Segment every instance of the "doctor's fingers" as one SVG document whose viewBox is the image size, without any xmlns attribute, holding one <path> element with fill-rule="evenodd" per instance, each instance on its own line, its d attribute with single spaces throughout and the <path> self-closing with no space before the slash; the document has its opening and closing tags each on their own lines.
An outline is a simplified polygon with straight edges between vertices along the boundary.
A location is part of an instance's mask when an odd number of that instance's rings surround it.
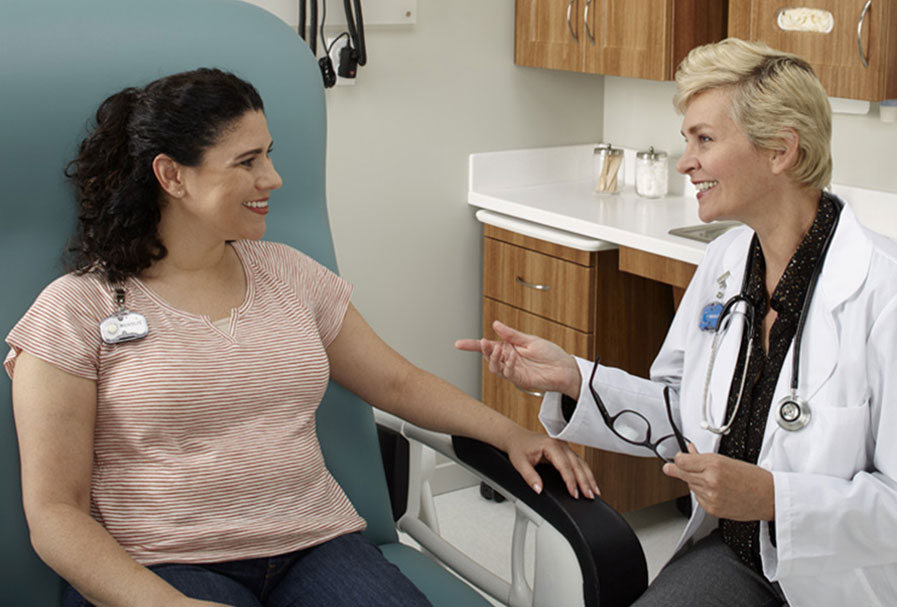
<svg viewBox="0 0 897 607">
<path fill-rule="evenodd" d="M 526 346 L 532 342 L 541 339 L 536 336 L 524 333 L 506 325 L 496 319 L 492 324 L 492 327 L 499 339 L 517 346 Z"/>
<path fill-rule="evenodd" d="M 488 343 L 488 340 L 484 339 L 471 339 L 457 339 L 454 345 L 455 348 L 463 351 L 478 352 L 483 352 L 484 345 Z"/>
<path fill-rule="evenodd" d="M 514 347 L 504 342 L 493 342 L 488 355 L 484 352 L 484 357 L 488 361 L 490 372 L 503 377 L 511 379 L 513 378 L 519 358 Z"/>
</svg>

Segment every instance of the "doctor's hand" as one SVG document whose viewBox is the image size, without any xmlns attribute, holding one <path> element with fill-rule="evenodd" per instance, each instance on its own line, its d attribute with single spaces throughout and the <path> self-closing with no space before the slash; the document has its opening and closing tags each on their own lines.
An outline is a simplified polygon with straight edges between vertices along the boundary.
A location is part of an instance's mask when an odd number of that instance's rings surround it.
<svg viewBox="0 0 897 607">
<path fill-rule="evenodd" d="M 499 338 L 494 341 L 483 338 L 478 340 L 464 339 L 456 341 L 455 347 L 460 350 L 481 352 L 492 373 L 511 381 L 520 388 L 527 390 L 561 392 L 578 401 L 581 382 L 580 371 L 573 357 L 556 344 L 533 335 L 525 334 L 509 327 L 498 321 L 494 321 L 492 326 Z"/>
<path fill-rule="evenodd" d="M 712 516 L 740 521 L 775 520 L 774 482 L 772 473 L 761 467 L 715 453 L 702 454 L 689 442 L 689 453 L 677 453 L 674 463 L 668 463 L 663 466 L 663 472 L 669 476 L 680 479 L 687 483 L 702 508 Z"/>
<path fill-rule="evenodd" d="M 541 493 L 544 484 L 533 466 L 543 461 L 551 463 L 560 473 L 571 496 L 578 499 L 581 494 L 591 499 L 601 494 L 590 467 L 563 441 L 551 438 L 543 434 L 519 428 L 508 440 L 506 450 L 512 464 L 529 486 L 537 493 Z"/>
</svg>

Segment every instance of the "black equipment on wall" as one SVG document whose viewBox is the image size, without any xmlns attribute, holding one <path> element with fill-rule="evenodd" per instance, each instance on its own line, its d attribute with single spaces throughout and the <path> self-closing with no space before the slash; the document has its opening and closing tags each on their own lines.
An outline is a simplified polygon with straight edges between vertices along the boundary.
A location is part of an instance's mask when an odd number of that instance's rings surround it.
<svg viewBox="0 0 897 607">
<path fill-rule="evenodd" d="M 319 31 L 324 56 L 318 60 L 325 88 L 329 88 L 335 85 L 338 75 L 343 78 L 355 78 L 358 66 L 364 66 L 367 61 L 361 0 L 343 0 L 348 31 L 341 32 L 328 46 L 323 32 L 326 19 L 326 0 L 299 0 L 299 14 L 298 33 L 309 45 L 313 54 L 317 57 L 317 40 Z M 348 43 L 340 50 L 338 70 L 335 70 L 329 53 L 337 41 L 344 37 L 348 37 Z M 320 23 L 318 19 L 318 7 L 319 1 L 323 2 Z"/>
</svg>

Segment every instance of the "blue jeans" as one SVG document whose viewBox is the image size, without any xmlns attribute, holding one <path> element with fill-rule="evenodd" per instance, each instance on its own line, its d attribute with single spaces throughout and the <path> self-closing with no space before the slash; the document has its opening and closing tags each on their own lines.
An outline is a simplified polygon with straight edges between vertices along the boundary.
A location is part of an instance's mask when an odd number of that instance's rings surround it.
<svg viewBox="0 0 897 607">
<path fill-rule="evenodd" d="M 335 606 L 407 607 L 430 606 L 429 601 L 398 568 L 387 560 L 376 546 L 357 532 L 338 537 L 318 546 L 279 556 L 200 565 L 166 564 L 151 566 L 151 570 L 189 597 L 221 603 L 235 607 L 314 607 Z M 82 607 L 90 605 L 70 586 L 64 596 L 63 607 Z"/>
</svg>

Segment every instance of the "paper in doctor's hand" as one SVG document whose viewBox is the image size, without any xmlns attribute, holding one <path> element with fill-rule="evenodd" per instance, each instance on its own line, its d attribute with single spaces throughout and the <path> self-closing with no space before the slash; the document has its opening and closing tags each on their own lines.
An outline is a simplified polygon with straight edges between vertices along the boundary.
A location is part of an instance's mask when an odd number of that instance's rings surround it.
<svg viewBox="0 0 897 607">
<path fill-rule="evenodd" d="M 668 463 L 663 466 L 664 473 L 687 483 L 702 508 L 713 516 L 739 521 L 775 520 L 774 482 L 772 473 L 762 467 L 714 453 L 699 454 L 693 444 L 689 443 L 689 452 L 676 454 L 674 463 Z"/>
<path fill-rule="evenodd" d="M 493 328 L 498 336 L 498 340 L 478 339 L 463 339 L 456 342 L 455 347 L 461 350 L 481 352 L 488 364 L 490 372 L 509 380 L 522 389 L 537 391 L 559 391 L 578 400 L 581 380 L 579 369 L 572 357 L 558 345 L 536 336 L 523 333 L 509 327 L 498 321 L 494 321 Z"/>
</svg>

